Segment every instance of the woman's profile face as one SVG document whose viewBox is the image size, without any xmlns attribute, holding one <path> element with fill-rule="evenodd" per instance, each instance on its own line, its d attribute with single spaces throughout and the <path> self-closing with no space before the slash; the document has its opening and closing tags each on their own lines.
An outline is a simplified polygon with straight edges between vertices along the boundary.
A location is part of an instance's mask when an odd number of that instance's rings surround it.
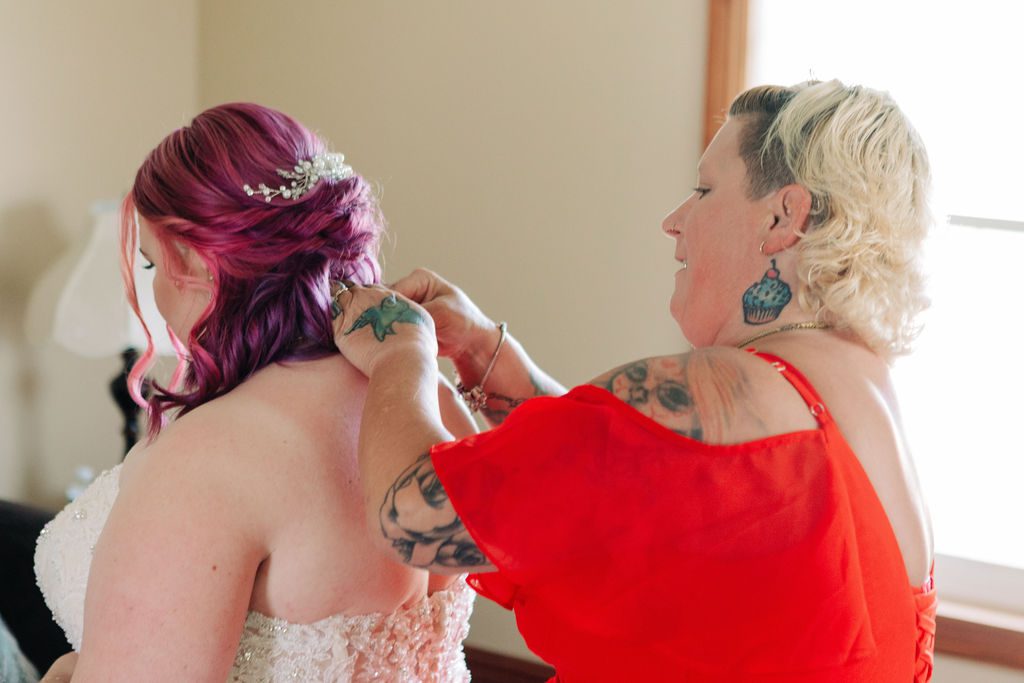
<svg viewBox="0 0 1024 683">
<path fill-rule="evenodd" d="M 729 118 L 708 147 L 699 164 L 697 185 L 691 195 L 662 221 L 662 229 L 675 243 L 675 258 L 686 265 L 676 272 L 670 311 L 686 338 L 696 347 L 711 345 L 723 326 L 742 306 L 742 293 L 764 268 L 765 259 L 759 252 L 758 226 L 773 218 L 766 199 L 752 200 L 747 197 L 746 166 L 738 151 L 743 121 Z"/>
<path fill-rule="evenodd" d="M 139 250 L 147 262 L 143 267 L 154 269 L 153 287 L 155 303 L 161 315 L 179 340 L 185 340 L 210 301 L 210 290 L 196 283 L 206 279 L 205 273 L 195 273 L 197 260 L 188 249 L 182 248 L 181 263 L 169 264 L 162 245 L 157 239 L 147 220 L 139 218 Z"/>
</svg>

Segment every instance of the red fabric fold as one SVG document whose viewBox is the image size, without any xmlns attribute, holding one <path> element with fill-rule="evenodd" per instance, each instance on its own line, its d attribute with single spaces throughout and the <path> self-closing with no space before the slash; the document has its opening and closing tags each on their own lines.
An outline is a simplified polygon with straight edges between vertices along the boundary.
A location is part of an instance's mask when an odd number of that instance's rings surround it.
<svg viewBox="0 0 1024 683">
<path fill-rule="evenodd" d="M 911 681 L 914 674 L 914 608 L 902 565 L 891 568 L 891 553 L 877 554 L 878 528 L 863 534 L 856 481 L 852 494 L 849 467 L 836 459 L 823 430 L 804 431 L 737 445 L 713 446 L 676 435 L 599 388 L 586 386 L 559 398 L 533 399 L 516 410 L 499 429 L 434 448 L 432 458 L 439 477 L 467 529 L 499 571 L 470 577 L 476 590 L 513 610 L 529 648 L 557 668 L 559 682 L 644 680 L 701 681 Z M 895 568 L 904 579 L 904 603 L 874 588 L 879 581 L 888 582 Z M 891 663 L 893 643 L 905 635 L 907 650 L 904 662 Z M 890 623 L 891 613 L 901 610 L 907 618 Z"/>
<path fill-rule="evenodd" d="M 917 592 L 914 597 L 916 609 L 917 625 L 915 683 L 926 683 L 931 680 L 934 667 L 934 653 L 937 617 L 937 594 L 933 585 L 929 585 L 928 589 Z"/>
</svg>

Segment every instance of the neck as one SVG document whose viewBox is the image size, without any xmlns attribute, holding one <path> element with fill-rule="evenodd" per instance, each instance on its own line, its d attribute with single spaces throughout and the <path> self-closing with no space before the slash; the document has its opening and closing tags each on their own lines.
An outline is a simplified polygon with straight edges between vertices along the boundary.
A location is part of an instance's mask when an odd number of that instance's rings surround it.
<svg viewBox="0 0 1024 683">
<path fill-rule="evenodd" d="M 815 317 L 812 313 L 794 308 L 794 310 L 785 312 L 777 318 L 760 324 L 752 324 L 745 321 L 742 314 L 722 327 L 711 344 L 718 346 L 740 346 L 747 342 L 755 337 L 779 335 L 796 334 L 805 331 L 797 325 L 806 325 L 810 329 L 821 329 L 810 325 L 815 324 Z"/>
</svg>

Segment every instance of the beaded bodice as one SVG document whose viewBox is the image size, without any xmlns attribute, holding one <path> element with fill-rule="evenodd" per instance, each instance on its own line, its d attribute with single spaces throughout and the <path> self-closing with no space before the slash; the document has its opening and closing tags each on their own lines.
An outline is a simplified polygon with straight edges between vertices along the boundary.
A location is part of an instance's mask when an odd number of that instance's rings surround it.
<svg viewBox="0 0 1024 683">
<path fill-rule="evenodd" d="M 261 682 L 289 681 L 469 681 L 461 644 L 467 633 L 474 593 L 460 578 L 451 588 L 435 593 L 391 614 L 334 615 L 310 624 L 298 624 L 250 611 L 247 616 L 229 681 Z M 56 622 L 63 628 L 74 650 L 81 649 L 85 594 L 92 553 L 118 492 L 119 465 L 101 475 L 81 495 L 44 528 L 38 540 L 35 559 L 37 581 Z"/>
</svg>

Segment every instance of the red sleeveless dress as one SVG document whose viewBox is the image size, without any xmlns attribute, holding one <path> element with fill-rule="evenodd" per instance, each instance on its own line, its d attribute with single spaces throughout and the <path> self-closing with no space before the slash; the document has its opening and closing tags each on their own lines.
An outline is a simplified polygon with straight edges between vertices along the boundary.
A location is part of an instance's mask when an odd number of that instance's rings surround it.
<svg viewBox="0 0 1024 683">
<path fill-rule="evenodd" d="M 931 679 L 936 601 L 934 587 L 912 588 L 890 522 L 866 475 L 814 389 L 798 371 L 775 357 L 757 354 L 775 365 L 803 397 L 820 427 L 729 446 L 705 444 L 674 433 L 598 387 L 582 385 L 560 398 L 536 398 L 519 407 L 498 429 L 433 448 L 431 461 L 464 525 L 498 571 L 469 577 L 476 591 L 512 610 L 528 647 L 556 668 L 556 680 L 565 683 L 613 681 L 728 681 L 922 683 Z"/>
</svg>

